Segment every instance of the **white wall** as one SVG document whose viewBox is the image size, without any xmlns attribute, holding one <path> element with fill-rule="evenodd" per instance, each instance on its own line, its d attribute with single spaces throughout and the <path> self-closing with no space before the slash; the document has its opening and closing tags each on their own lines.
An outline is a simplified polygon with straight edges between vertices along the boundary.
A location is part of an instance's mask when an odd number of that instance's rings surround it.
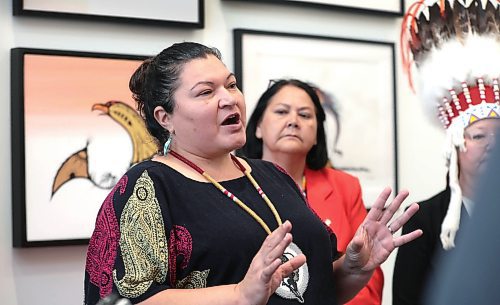
<svg viewBox="0 0 500 305">
<path fill-rule="evenodd" d="M 232 28 L 244 28 L 397 42 L 401 18 L 389 18 L 296 7 L 288 5 L 269 5 L 253 3 L 228 3 L 215 0 L 206 0 L 205 29 L 197 30 L 67 20 L 12 17 L 11 1 L 3 0 L 0 4 L 0 101 L 5 108 L 0 113 L 0 145 L 5 148 L 0 156 L 0 168 L 4 168 L 4 175 L 0 176 L 0 290 L 2 304 L 23 305 L 43 304 L 58 305 L 81 304 L 86 247 L 80 246 L 28 249 L 13 249 L 11 239 L 12 231 L 11 227 L 10 128 L 10 65 L 9 50 L 13 47 L 24 47 L 131 54 L 155 54 L 175 41 L 192 40 L 218 47 L 222 52 L 229 67 L 233 67 Z M 440 154 L 443 135 L 440 128 L 432 127 L 422 114 L 420 106 L 407 87 L 406 79 L 399 68 L 398 73 L 398 123 L 399 186 L 411 190 L 410 201 L 422 199 L 436 192 L 444 186 L 444 163 Z M 391 305 L 390 294 L 394 253 L 383 266 L 386 274 L 386 285 L 384 293 L 384 305 Z"/>
</svg>

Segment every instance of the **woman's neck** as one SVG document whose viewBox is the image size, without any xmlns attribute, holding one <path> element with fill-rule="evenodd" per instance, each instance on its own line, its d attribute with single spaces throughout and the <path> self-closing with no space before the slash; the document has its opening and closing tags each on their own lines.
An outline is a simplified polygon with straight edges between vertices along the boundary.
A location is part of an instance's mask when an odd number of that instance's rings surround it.
<svg viewBox="0 0 500 305">
<path fill-rule="evenodd" d="M 217 181 L 222 181 L 234 179 L 243 176 L 243 174 L 232 159 L 229 152 L 223 154 L 211 156 L 202 155 L 178 148 L 177 146 L 171 149 L 193 163 L 211 176 L 211 177 Z M 171 155 L 167 154 L 165 158 L 166 164 L 172 167 L 186 176 L 194 180 L 205 181 L 206 179 L 195 170 L 188 165 L 181 161 Z"/>
<path fill-rule="evenodd" d="M 302 187 L 302 181 L 306 164 L 306 156 L 299 155 L 295 155 L 288 153 L 270 154 L 272 153 L 264 153 L 262 159 L 268 161 L 273 162 L 285 169 L 292 178 L 298 185 Z"/>
</svg>

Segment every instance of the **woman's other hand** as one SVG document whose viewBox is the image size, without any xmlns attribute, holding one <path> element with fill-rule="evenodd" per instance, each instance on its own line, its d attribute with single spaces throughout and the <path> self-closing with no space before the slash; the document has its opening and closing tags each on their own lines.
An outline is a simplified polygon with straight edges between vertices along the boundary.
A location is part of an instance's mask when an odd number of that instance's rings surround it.
<svg viewBox="0 0 500 305">
<path fill-rule="evenodd" d="M 389 224 L 390 221 L 408 195 L 408 191 L 401 191 L 388 206 L 384 208 L 385 204 L 391 193 L 391 189 L 387 186 L 378 197 L 365 219 L 358 229 L 355 235 L 347 248 L 346 253 L 345 262 L 350 270 L 362 272 L 373 270 L 384 262 L 396 247 L 398 247 L 415 239 L 422 235 L 422 230 L 416 230 L 398 237 L 392 235 L 397 231 L 417 212 L 419 208 L 418 204 L 414 203 L 401 215 Z"/>
</svg>

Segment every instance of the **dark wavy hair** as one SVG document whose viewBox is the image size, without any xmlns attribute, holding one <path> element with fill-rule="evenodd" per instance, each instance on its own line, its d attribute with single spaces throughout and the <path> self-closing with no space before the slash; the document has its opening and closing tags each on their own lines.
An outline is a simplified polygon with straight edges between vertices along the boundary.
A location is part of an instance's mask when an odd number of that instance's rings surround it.
<svg viewBox="0 0 500 305">
<path fill-rule="evenodd" d="M 161 148 L 169 137 L 169 132 L 158 123 L 154 117 L 154 109 L 158 106 L 162 106 L 167 113 L 172 113 L 175 106 L 174 94 L 180 85 L 180 75 L 186 63 L 194 59 L 205 58 L 212 55 L 221 60 L 221 54 L 218 49 L 209 47 L 195 42 L 184 42 L 174 44 L 153 57 L 145 60 L 137 70 L 133 74 L 129 83 L 129 87 L 133 94 L 133 98 L 137 103 L 137 109 L 143 118 L 149 132 L 157 141 L 158 147 Z"/>
<path fill-rule="evenodd" d="M 315 111 L 317 123 L 317 131 L 316 136 L 317 142 L 308 153 L 306 159 L 306 163 L 309 168 L 315 170 L 320 169 L 326 166 L 328 162 L 328 155 L 326 143 L 326 138 L 324 126 L 325 114 L 319 98 L 316 92 L 316 88 L 309 84 L 296 79 L 282 79 L 276 81 L 261 95 L 253 112 L 247 124 L 246 131 L 246 136 L 247 140 L 245 145 L 237 151 L 238 155 L 252 158 L 261 159 L 263 152 L 263 143 L 262 139 L 258 139 L 255 134 L 258 124 L 259 124 L 271 98 L 283 87 L 289 85 L 299 88 L 305 91 L 311 99 L 315 107 Z"/>
</svg>

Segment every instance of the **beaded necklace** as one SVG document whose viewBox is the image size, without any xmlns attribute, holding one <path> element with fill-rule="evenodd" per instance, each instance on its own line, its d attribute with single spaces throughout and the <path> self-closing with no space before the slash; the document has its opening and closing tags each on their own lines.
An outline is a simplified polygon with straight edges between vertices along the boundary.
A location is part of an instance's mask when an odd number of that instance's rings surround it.
<svg viewBox="0 0 500 305">
<path fill-rule="evenodd" d="M 267 225 L 260 216 L 259 216 L 250 208 L 243 202 L 237 197 L 226 189 L 220 183 L 215 180 L 206 172 L 198 166 L 192 162 L 176 152 L 170 149 L 170 154 L 195 170 L 203 176 L 224 194 L 235 202 L 239 206 L 254 218 L 263 228 L 268 234 L 271 234 L 271 231 Z M 250 173 L 241 163 L 234 155 L 230 154 L 233 161 L 237 166 L 240 171 L 246 176 L 271 210 L 279 226 L 283 223 L 274 205 L 270 200 L 256 181 Z"/>
<path fill-rule="evenodd" d="M 286 299 L 295 299 L 300 303 L 304 303 L 304 299 L 303 295 L 308 286 L 309 276 L 307 264 L 306 263 L 296 270 L 288 277 L 283 279 L 280 285 L 275 292 L 279 296 Z M 173 150 L 168 151 L 174 157 L 181 161 L 199 173 L 215 186 L 219 190 L 225 195 L 231 199 L 240 207 L 256 220 L 269 235 L 271 231 L 263 219 L 259 216 L 243 202 L 214 179 L 211 176 L 198 166 Z M 271 210 L 278 224 L 281 225 L 282 221 L 275 207 L 259 185 L 250 173 L 234 155 L 230 154 L 231 158 L 238 168 L 248 179 Z M 302 253 L 300 249 L 293 241 L 286 249 L 281 258 L 283 263 L 294 257 Z"/>
</svg>

